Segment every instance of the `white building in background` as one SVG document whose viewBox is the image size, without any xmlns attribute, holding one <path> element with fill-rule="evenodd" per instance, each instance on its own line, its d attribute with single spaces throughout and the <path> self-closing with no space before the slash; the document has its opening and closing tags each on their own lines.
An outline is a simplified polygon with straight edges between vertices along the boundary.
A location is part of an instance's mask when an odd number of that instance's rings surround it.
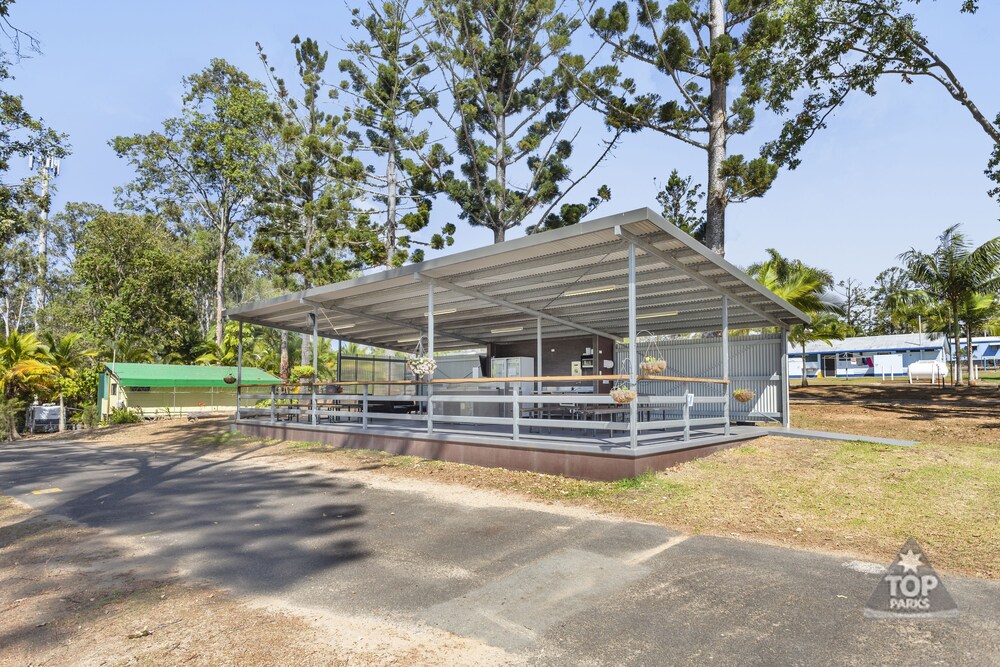
<svg viewBox="0 0 1000 667">
<path fill-rule="evenodd" d="M 906 377 L 909 365 L 914 361 L 931 360 L 946 362 L 948 358 L 946 350 L 947 339 L 943 334 L 930 333 L 853 337 L 827 343 L 820 341 L 807 343 L 805 353 L 807 378 L 832 377 L 849 378 L 869 376 Z M 788 360 L 789 377 L 801 379 L 803 368 L 801 346 L 789 345 Z"/>
</svg>

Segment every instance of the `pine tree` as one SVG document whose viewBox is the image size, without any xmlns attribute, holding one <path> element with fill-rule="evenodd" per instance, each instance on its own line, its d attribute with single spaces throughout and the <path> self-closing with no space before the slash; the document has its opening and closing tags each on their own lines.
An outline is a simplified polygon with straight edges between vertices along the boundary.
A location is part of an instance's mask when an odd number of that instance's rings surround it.
<svg viewBox="0 0 1000 667">
<path fill-rule="evenodd" d="M 425 245 L 437 250 L 453 243 L 454 225 L 448 222 L 425 243 L 414 236 L 429 225 L 433 196 L 444 189 L 445 168 L 453 161 L 442 144 L 432 141 L 429 127 L 423 123 L 423 117 L 438 105 L 437 95 L 419 95 L 420 84 L 430 73 L 427 54 L 421 47 L 429 28 L 421 8 L 410 17 L 407 0 L 391 0 L 379 5 L 369 1 L 366 14 L 354 8 L 352 24 L 361 36 L 347 43 L 347 49 L 353 57 L 340 60 L 339 68 L 347 77 L 340 88 L 354 100 L 348 106 L 353 120 L 361 129 L 357 148 L 372 154 L 361 190 L 380 208 L 367 212 L 363 225 L 373 233 L 378 248 L 372 262 L 392 267 L 423 259 L 422 249 L 410 250 L 413 245 Z"/>
<path fill-rule="evenodd" d="M 562 213 L 580 219 L 581 206 L 560 209 L 560 215 L 550 217 L 558 204 L 608 155 L 618 134 L 604 146 L 599 157 L 576 179 L 568 166 L 579 131 L 573 132 L 568 122 L 583 103 L 565 69 L 565 60 L 584 61 L 570 52 L 570 40 L 580 26 L 580 19 L 564 14 L 559 5 L 539 0 L 513 0 L 501 3 L 478 0 L 429 0 L 427 4 L 435 31 L 429 46 L 453 102 L 453 114 L 438 109 L 438 116 L 454 134 L 461 159 L 460 175 L 448 182 L 447 195 L 461 207 L 460 218 L 492 230 L 495 242 L 503 241 L 507 232 L 544 206 L 537 229 L 559 226 L 574 220 L 559 219 Z M 605 186 L 597 194 L 600 201 L 611 195 Z"/>
</svg>

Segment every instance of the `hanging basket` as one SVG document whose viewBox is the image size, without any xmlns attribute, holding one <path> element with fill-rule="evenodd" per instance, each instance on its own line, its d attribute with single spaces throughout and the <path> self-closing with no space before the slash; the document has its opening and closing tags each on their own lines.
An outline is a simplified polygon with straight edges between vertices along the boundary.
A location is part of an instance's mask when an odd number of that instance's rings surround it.
<svg viewBox="0 0 1000 667">
<path fill-rule="evenodd" d="M 412 373 L 417 377 L 422 377 L 433 373 L 437 366 L 436 362 L 431 357 L 416 357 L 407 360 L 406 365 L 408 369 Z"/>
<path fill-rule="evenodd" d="M 638 338 L 645 334 L 647 338 L 647 342 L 643 359 L 639 364 L 640 375 L 651 376 L 662 374 L 666 369 L 667 365 L 659 348 L 657 337 L 651 331 L 645 330 L 636 335 Z"/>
<path fill-rule="evenodd" d="M 756 396 L 754 392 L 748 389 L 744 388 L 740 388 L 733 391 L 733 398 L 737 401 L 741 403 L 748 403 L 754 400 L 755 396 Z"/>
<path fill-rule="evenodd" d="M 437 366 L 432 357 L 425 356 L 423 342 L 425 337 L 421 335 L 417 342 L 413 357 L 406 361 L 406 367 L 413 375 L 419 378 L 432 374 Z"/>
<path fill-rule="evenodd" d="M 637 396 L 637 392 L 629 386 L 627 382 L 621 381 L 614 385 L 610 392 L 610 396 L 615 403 L 621 405 L 628 404 L 636 400 Z"/>
<path fill-rule="evenodd" d="M 236 383 L 237 382 L 237 378 L 233 375 L 229 374 L 223 378 L 223 381 L 227 384 L 231 385 Z"/>
</svg>

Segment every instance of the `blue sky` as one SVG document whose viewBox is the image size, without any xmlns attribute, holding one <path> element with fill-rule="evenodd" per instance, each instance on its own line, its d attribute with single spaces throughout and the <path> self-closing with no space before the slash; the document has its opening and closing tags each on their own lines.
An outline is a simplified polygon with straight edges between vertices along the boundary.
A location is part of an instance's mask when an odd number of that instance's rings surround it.
<svg viewBox="0 0 1000 667">
<path fill-rule="evenodd" d="M 885 79 L 876 98 L 857 95 L 831 119 L 830 128 L 807 145 L 799 170 L 782 173 L 771 191 L 762 199 L 729 207 L 726 258 L 742 266 L 760 258 L 767 247 L 833 271 L 838 280 L 849 276 L 869 281 L 911 245 L 930 250 L 938 233 L 957 221 L 976 242 L 1000 235 L 1000 205 L 985 195 L 989 184 L 983 173 L 990 150 L 989 140 L 970 115 L 933 82 L 919 80 L 911 85 Z M 205 67 L 211 57 L 223 57 L 257 77 L 263 77 L 254 42 L 261 41 L 279 71 L 290 72 L 292 58 L 289 40 L 295 34 L 314 37 L 334 50 L 351 31 L 344 3 L 206 2 L 21 1 L 12 7 L 12 22 L 40 37 L 44 54 L 15 65 L 13 90 L 24 95 L 29 109 L 69 136 L 74 155 L 64 161 L 54 208 L 68 201 L 90 201 L 112 206 L 114 187 L 130 180 L 131 172 L 106 144 L 112 136 L 150 131 L 179 110 L 182 77 Z M 1000 24 L 1000 3 L 987 3 L 975 17 L 959 14 L 957 0 L 941 0 L 918 6 L 919 25 L 960 78 L 978 105 L 992 119 L 1000 109 L 995 31 Z M 655 134 L 630 136 L 579 190 L 579 201 L 603 183 L 610 185 L 614 196 L 597 214 L 608 214 L 645 206 L 656 207 L 654 177 L 663 181 L 673 167 L 702 180 L 705 169 L 703 153 Z M 605 136 L 597 118 L 581 116 L 577 152 L 582 155 Z M 456 248 L 463 249 L 491 243 L 491 233 L 457 221 Z M 765 120 L 752 136 L 729 148 L 751 152 L 772 128 Z M 443 217 L 454 217 L 454 208 L 442 202 L 434 209 Z M 340 54 L 331 53 L 333 68 Z M 515 229 L 508 238 L 524 233 Z"/>
</svg>

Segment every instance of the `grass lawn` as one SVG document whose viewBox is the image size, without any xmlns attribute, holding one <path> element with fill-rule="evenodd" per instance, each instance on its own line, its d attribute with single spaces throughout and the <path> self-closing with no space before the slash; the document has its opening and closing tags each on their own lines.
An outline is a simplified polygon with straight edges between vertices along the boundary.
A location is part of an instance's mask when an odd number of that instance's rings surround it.
<svg viewBox="0 0 1000 667">
<path fill-rule="evenodd" d="M 315 444 L 262 442 L 226 433 L 224 422 L 153 424 L 110 429 L 94 435 L 101 442 L 211 451 L 258 447 L 253 456 L 303 460 L 321 469 L 385 475 L 491 489 L 553 503 L 581 505 L 690 532 L 722 535 L 835 552 L 888 564 L 907 537 L 914 536 L 922 544 L 936 568 L 1000 580 L 1000 420 L 997 416 L 998 394 L 996 386 L 956 390 L 898 384 L 894 385 L 846 384 L 793 389 L 793 424 L 800 427 L 917 440 L 922 444 L 908 449 L 862 442 L 831 442 L 768 437 L 665 471 L 618 482 L 589 482 L 555 476 L 393 456 L 378 452 L 334 449 Z"/>
</svg>

